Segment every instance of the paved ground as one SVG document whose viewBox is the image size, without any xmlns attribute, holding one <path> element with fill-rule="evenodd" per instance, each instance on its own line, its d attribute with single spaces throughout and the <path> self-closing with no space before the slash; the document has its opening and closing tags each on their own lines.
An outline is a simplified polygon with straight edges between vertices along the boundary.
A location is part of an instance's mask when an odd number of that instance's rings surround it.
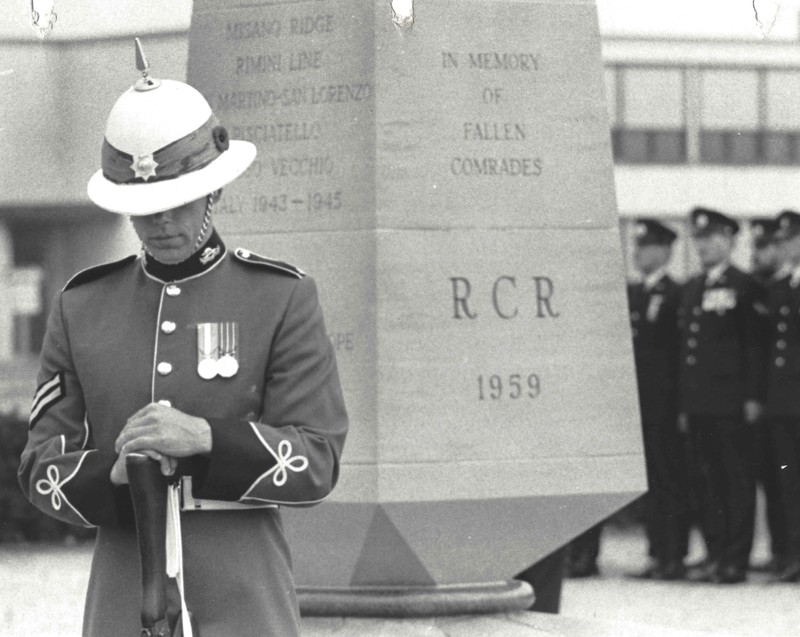
<svg viewBox="0 0 800 637">
<path fill-rule="evenodd" d="M 561 618 L 532 617 L 528 625 L 533 627 L 524 635 L 604 635 L 645 637 L 680 634 L 733 635 L 744 637 L 800 637 L 800 584 L 768 584 L 764 575 L 755 575 L 745 584 L 726 586 L 680 583 L 652 583 L 626 578 L 625 573 L 639 569 L 645 565 L 645 544 L 641 531 L 635 528 L 626 530 L 608 529 L 604 536 L 600 563 L 601 575 L 590 579 L 565 581 Z M 0 634 L 4 637 L 77 637 L 80 633 L 80 625 L 91 547 L 27 547 L 0 545 Z M 410 624 L 398 633 L 396 625 L 390 635 L 456 634 L 449 631 L 412 630 Z M 765 541 L 760 533 L 753 554 L 756 561 L 766 558 Z M 700 557 L 703 551 L 695 537 L 692 557 Z M 485 620 L 475 620 L 474 628 L 486 627 Z"/>
<path fill-rule="evenodd" d="M 562 616 L 618 622 L 631 622 L 715 634 L 754 637 L 800 637 L 800 584 L 773 584 L 765 574 L 751 574 L 746 583 L 728 586 L 679 582 L 648 582 L 625 577 L 626 573 L 634 572 L 646 566 L 646 544 L 640 529 L 609 529 L 604 533 L 599 564 L 602 575 L 582 580 L 565 580 L 562 596 Z M 769 554 L 763 532 L 759 530 L 752 557 L 755 563 L 766 561 Z M 698 537 L 693 536 L 691 560 L 703 557 L 702 545 Z"/>
</svg>

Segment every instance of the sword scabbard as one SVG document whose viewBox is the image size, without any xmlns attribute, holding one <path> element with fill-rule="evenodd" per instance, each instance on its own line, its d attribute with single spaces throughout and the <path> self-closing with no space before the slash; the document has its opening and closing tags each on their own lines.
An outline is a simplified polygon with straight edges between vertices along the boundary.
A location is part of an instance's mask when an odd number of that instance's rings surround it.
<svg viewBox="0 0 800 637">
<path fill-rule="evenodd" d="M 126 456 L 126 466 L 135 517 L 141 567 L 142 585 L 142 595 L 141 612 L 142 637 L 171 637 L 167 619 L 167 589 L 166 556 L 167 492 L 168 482 L 161 472 L 159 463 L 145 455 L 133 453 Z"/>
</svg>

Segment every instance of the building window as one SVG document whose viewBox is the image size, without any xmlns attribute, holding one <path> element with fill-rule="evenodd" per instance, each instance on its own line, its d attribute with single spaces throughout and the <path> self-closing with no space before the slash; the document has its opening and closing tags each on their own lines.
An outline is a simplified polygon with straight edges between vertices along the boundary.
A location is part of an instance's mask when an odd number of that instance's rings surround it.
<svg viewBox="0 0 800 637">
<path fill-rule="evenodd" d="M 674 131 L 658 130 L 636 130 L 617 128 L 612 131 L 612 141 L 615 161 L 621 163 L 647 163 L 674 164 L 686 162 L 686 140 L 685 131 L 681 130 Z"/>
<path fill-rule="evenodd" d="M 686 162 L 686 148 L 684 84 L 684 74 L 682 69 L 668 68 L 619 68 L 614 77 L 613 93 L 616 97 L 615 107 L 612 111 L 612 139 L 615 161 L 622 163 L 649 163 L 670 164 Z"/>
<path fill-rule="evenodd" d="M 800 73 L 793 71 L 765 70 L 761 69 L 731 70 L 703 70 L 700 151 L 701 163 L 727 165 L 800 165 L 800 116 L 793 101 L 800 87 Z"/>
</svg>

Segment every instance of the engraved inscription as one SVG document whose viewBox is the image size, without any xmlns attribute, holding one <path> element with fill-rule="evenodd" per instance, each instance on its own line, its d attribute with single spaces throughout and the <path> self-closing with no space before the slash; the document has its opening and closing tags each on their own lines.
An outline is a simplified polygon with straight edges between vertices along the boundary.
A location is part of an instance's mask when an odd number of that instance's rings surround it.
<svg viewBox="0 0 800 637">
<path fill-rule="evenodd" d="M 270 109 L 281 106 L 285 107 L 324 104 L 340 104 L 370 100 L 373 96 L 372 85 L 364 81 L 344 84 L 326 85 L 310 85 L 279 88 L 275 87 L 255 90 L 222 92 L 216 95 L 215 104 L 215 111 L 238 110 Z"/>
<path fill-rule="evenodd" d="M 519 278 L 514 275 L 503 275 L 496 278 L 489 289 L 482 290 L 480 294 L 473 294 L 473 283 L 466 277 L 457 276 L 450 277 L 453 308 L 452 318 L 474 320 L 478 318 L 484 307 L 490 307 L 492 314 L 500 319 L 509 320 L 520 318 L 525 316 L 536 319 L 558 319 L 560 315 L 555 303 L 556 284 L 550 277 L 537 275 Z"/>
<path fill-rule="evenodd" d="M 259 147 L 258 157 L 243 176 L 249 187 L 248 195 L 231 192 L 219 209 L 222 214 L 267 216 L 284 215 L 310 216 L 336 212 L 357 204 L 360 197 L 349 197 L 350 184 L 357 183 L 360 164 L 341 161 L 340 146 L 351 142 L 344 122 L 374 97 L 371 77 L 364 77 L 360 65 L 342 64 L 343 31 L 349 29 L 335 11 L 316 13 L 300 7 L 296 10 L 260 11 L 249 20 L 243 12 L 215 26 L 229 52 L 221 61 L 232 80 L 227 87 L 220 87 L 209 97 L 214 111 L 233 121 L 226 124 L 232 138 L 250 141 Z M 350 77 L 341 69 L 352 68 Z"/>
<path fill-rule="evenodd" d="M 524 154 L 496 152 L 492 154 L 472 153 L 467 152 L 449 158 L 449 173 L 457 177 L 512 177 L 535 178 L 542 174 L 545 164 L 541 157 Z M 441 64 L 443 69 L 454 72 L 461 70 L 468 73 L 477 71 L 494 74 L 501 74 L 506 72 L 535 73 L 540 71 L 540 54 L 529 52 L 509 52 L 505 51 L 471 52 L 441 51 Z M 463 142 L 522 143 L 529 148 L 532 141 L 528 125 L 521 121 L 490 121 L 477 118 L 473 121 L 463 122 L 460 138 Z M 482 88 L 477 101 L 486 108 L 506 104 L 512 94 L 503 86 L 492 85 Z M 526 112 L 523 107 L 518 112 Z"/>
<path fill-rule="evenodd" d="M 491 401 L 533 399 L 537 398 L 541 393 L 541 377 L 536 373 L 522 373 L 500 374 L 481 374 L 477 376 L 478 392 L 478 400 L 483 401 L 487 400 Z"/>
<path fill-rule="evenodd" d="M 258 143 L 273 143 L 318 140 L 322 134 L 322 125 L 320 121 L 303 122 L 270 122 L 258 124 L 231 127 L 230 131 L 233 138 Z"/>
</svg>

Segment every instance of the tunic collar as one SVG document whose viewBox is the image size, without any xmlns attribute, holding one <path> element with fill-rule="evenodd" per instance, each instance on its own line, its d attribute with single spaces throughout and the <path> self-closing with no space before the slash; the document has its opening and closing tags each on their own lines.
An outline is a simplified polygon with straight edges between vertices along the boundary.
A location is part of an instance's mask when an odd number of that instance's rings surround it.
<svg viewBox="0 0 800 637">
<path fill-rule="evenodd" d="M 776 271 L 771 278 L 772 281 L 780 281 L 792 275 L 793 271 L 793 267 L 788 263 L 783 263 Z"/>
<path fill-rule="evenodd" d="M 644 288 L 648 292 L 655 288 L 658 283 L 662 280 L 666 273 L 666 267 L 661 267 L 656 270 L 650 274 L 644 277 L 642 281 Z"/>
<path fill-rule="evenodd" d="M 720 281 L 730 265 L 727 261 L 724 261 L 716 265 L 707 271 L 706 276 L 706 285 L 711 286 Z"/>
<path fill-rule="evenodd" d="M 148 253 L 144 254 L 143 267 L 147 274 L 164 282 L 170 282 L 180 280 L 199 275 L 209 270 L 225 256 L 227 250 L 221 238 L 214 229 L 208 240 L 195 253 L 185 260 L 177 264 L 165 264 L 158 261 Z"/>
</svg>

